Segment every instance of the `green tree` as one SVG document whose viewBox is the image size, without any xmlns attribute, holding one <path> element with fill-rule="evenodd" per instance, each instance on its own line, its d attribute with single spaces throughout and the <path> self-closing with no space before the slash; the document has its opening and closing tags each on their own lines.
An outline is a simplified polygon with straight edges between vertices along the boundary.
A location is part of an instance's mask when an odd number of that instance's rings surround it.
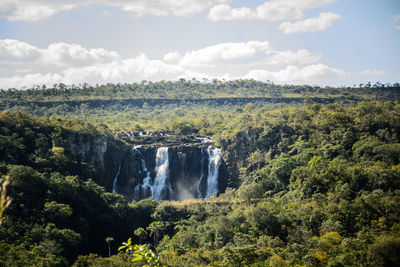
<svg viewBox="0 0 400 267">
<path fill-rule="evenodd" d="M 400 262 L 400 242 L 399 238 L 394 238 L 390 236 L 380 236 L 368 249 L 368 258 L 371 266 L 382 266 L 386 267 L 393 266 L 399 266 Z"/>
<path fill-rule="evenodd" d="M 133 256 L 132 263 L 140 263 L 142 267 L 162 266 L 158 256 L 155 253 L 155 252 L 150 249 L 148 245 L 139 245 L 135 244 L 135 246 L 132 242 L 132 238 L 129 238 L 127 242 L 123 242 L 122 244 L 123 245 L 118 248 L 118 251 L 123 251 L 127 254 L 131 254 Z"/>
<path fill-rule="evenodd" d="M 153 237 L 154 243 L 154 247 L 156 247 L 158 243 L 159 239 L 164 228 L 164 224 L 162 222 L 158 221 L 154 221 L 150 223 L 150 224 L 146 229 L 150 231 L 150 233 L 149 235 Z"/>
<path fill-rule="evenodd" d="M 134 231 L 134 234 L 139 237 L 140 241 L 140 245 L 142 241 L 142 240 L 146 238 L 148 234 L 146 230 L 144 228 L 140 227 L 138 228 Z"/>
<path fill-rule="evenodd" d="M 242 199 L 246 202 L 247 206 L 251 204 L 251 200 L 252 198 L 255 199 L 262 197 L 262 189 L 260 184 L 256 183 L 251 183 L 249 184 L 243 185 L 239 188 L 238 193 L 238 197 Z"/>
</svg>

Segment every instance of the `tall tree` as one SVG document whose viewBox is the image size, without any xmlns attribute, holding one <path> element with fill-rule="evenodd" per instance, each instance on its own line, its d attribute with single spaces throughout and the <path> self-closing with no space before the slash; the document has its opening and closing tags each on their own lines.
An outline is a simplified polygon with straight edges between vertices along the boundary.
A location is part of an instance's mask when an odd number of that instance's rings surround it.
<svg viewBox="0 0 400 267">
<path fill-rule="evenodd" d="M 154 241 L 154 246 L 155 248 L 158 243 L 158 241 L 164 228 L 164 224 L 162 222 L 158 221 L 154 221 L 150 223 L 150 224 L 146 229 L 150 231 L 150 233 L 149 235 L 153 237 Z"/>
<path fill-rule="evenodd" d="M 107 237 L 106 236 L 105 241 L 108 245 L 109 258 L 110 256 L 111 258 L 111 254 L 110 243 L 115 240 L 114 239 L 113 237 Z"/>
<path fill-rule="evenodd" d="M 140 227 L 138 228 L 134 231 L 134 234 L 139 237 L 140 241 L 140 245 L 142 241 L 142 240 L 146 238 L 148 234 L 146 230 L 144 228 Z"/>
</svg>

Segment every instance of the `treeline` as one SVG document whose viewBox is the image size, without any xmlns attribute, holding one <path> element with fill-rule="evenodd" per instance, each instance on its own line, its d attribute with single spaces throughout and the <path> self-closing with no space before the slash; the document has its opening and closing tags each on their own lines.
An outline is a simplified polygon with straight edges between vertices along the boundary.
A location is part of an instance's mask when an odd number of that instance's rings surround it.
<svg viewBox="0 0 400 267">
<path fill-rule="evenodd" d="M 157 249 L 165 262 L 172 266 L 277 266 L 394 266 L 400 265 L 400 106 L 398 102 L 363 102 L 351 107 L 332 105 L 323 106 L 312 104 L 305 108 L 290 108 L 271 111 L 249 110 L 228 123 L 215 137 L 224 149 L 226 162 L 231 156 L 240 162 L 240 187 L 229 190 L 216 199 L 223 205 L 215 209 L 205 205 L 183 205 L 164 204 L 165 208 L 157 213 L 165 222 L 180 226 L 175 232 L 166 234 Z"/>
<path fill-rule="evenodd" d="M 189 134 L 200 131 L 209 133 L 221 148 L 230 173 L 229 188 L 222 194 L 207 201 L 197 200 L 182 202 L 156 202 L 150 199 L 127 204 L 121 196 L 107 192 L 90 179 L 91 173 L 72 173 L 70 169 L 57 165 L 58 158 L 77 169 L 80 165 L 63 152 L 57 140 L 57 130 L 63 122 L 62 118 L 40 119 L 21 113 L 16 114 L 4 113 L 0 116 L 1 153 L 1 178 L 10 177 L 8 195 L 14 200 L 5 211 L 0 229 L 0 265 L 39 265 L 62 266 L 74 264 L 78 266 L 141 266 L 142 262 L 131 263 L 132 257 L 129 253 L 117 253 L 117 247 L 131 236 L 134 243 L 148 243 L 156 250 L 162 264 L 172 266 L 399 266 L 400 259 L 400 103 L 396 101 L 374 102 L 322 105 L 310 102 L 304 107 L 269 108 L 251 104 L 218 113 L 216 109 L 203 109 L 200 113 L 182 111 L 180 119 Z M 147 230 L 147 236 L 134 237 L 134 230 L 140 227 Z M 81 131 L 78 120 L 68 128 Z M 109 243 L 113 256 L 106 257 Z M 41 139 L 46 139 L 47 146 L 40 145 Z"/>
<path fill-rule="evenodd" d="M 123 196 L 108 192 L 94 181 L 99 171 L 83 160 L 76 160 L 68 149 L 67 139 L 72 132 L 85 136 L 97 136 L 100 130 L 82 121 L 76 120 L 45 119 L 30 116 L 20 112 L 13 114 L 4 111 L 0 115 L 0 186 L 8 177 L 9 183 L 6 187 L 7 196 L 11 198 L 11 203 L 5 210 L 0 222 L 0 266 L 69 266 L 75 262 L 77 255 L 93 253 L 104 256 L 108 254 L 108 245 L 105 238 L 112 237 L 113 241 L 110 245 L 113 251 L 131 234 L 132 228 L 148 225 L 151 221 L 151 215 L 155 210 L 156 202 L 151 200 L 128 204 Z"/>
<path fill-rule="evenodd" d="M 391 83 L 384 84 L 377 82 L 373 84 L 369 83 L 357 86 L 336 88 L 332 87 L 325 87 L 302 85 L 278 85 L 268 82 L 264 82 L 253 80 L 237 80 L 229 81 L 211 80 L 199 81 L 195 79 L 189 80 L 181 79 L 177 81 L 161 81 L 157 82 L 143 81 L 140 83 L 124 83 L 97 85 L 82 84 L 76 85 L 55 84 L 51 87 L 41 86 L 36 86 L 22 90 L 12 89 L 4 90 L 0 90 L 0 98 L 4 101 L 56 101 L 102 99 L 100 100 L 125 99 L 191 99 L 214 98 L 230 98 L 234 97 L 241 98 L 265 97 L 276 98 L 298 98 L 310 97 L 333 98 L 347 98 L 371 100 L 382 100 L 395 99 L 399 97 L 400 83 L 389 84 Z"/>
<path fill-rule="evenodd" d="M 146 80 L 140 83 L 95 85 L 83 84 L 77 86 L 73 85 L 57 84 L 50 88 L 42 87 L 36 87 L 24 90 L 0 90 L 0 111 L 8 111 L 13 112 L 22 111 L 34 115 L 44 117 L 59 116 L 63 118 L 78 118 L 94 125 L 105 125 L 113 131 L 131 131 L 138 129 L 161 131 L 170 130 L 173 125 L 189 122 L 193 134 L 204 128 L 203 133 L 215 133 L 208 128 L 198 124 L 198 119 L 213 114 L 229 114 L 236 110 L 243 109 L 247 104 L 259 108 L 275 109 L 290 106 L 303 106 L 313 101 L 321 104 L 338 103 L 345 105 L 364 100 L 392 100 L 400 98 L 400 83 L 393 84 L 371 83 L 355 87 L 342 87 L 338 88 L 311 86 L 278 85 L 252 80 L 219 81 L 219 80 L 208 81 L 186 80 L 182 79 L 174 82 L 170 81 L 151 82 Z"/>
</svg>

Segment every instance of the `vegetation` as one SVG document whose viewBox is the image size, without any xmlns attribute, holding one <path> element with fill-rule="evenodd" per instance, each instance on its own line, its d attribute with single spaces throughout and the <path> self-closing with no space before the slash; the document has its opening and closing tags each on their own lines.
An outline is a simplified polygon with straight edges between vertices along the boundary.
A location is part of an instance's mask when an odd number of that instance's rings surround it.
<svg viewBox="0 0 400 267">
<path fill-rule="evenodd" d="M 252 80 L 221 81 L 217 80 L 208 81 L 186 80 L 182 79 L 176 82 L 166 81 L 154 82 L 146 81 L 130 84 L 109 84 L 92 86 L 87 84 L 73 85 L 57 84 L 49 88 L 36 86 L 25 90 L 0 90 L 0 109 L 12 112 L 22 111 L 35 115 L 45 117 L 55 117 L 78 118 L 103 128 L 120 131 L 163 130 L 171 130 L 180 133 L 191 133 L 202 130 L 212 132 L 213 127 L 205 125 L 204 115 L 216 116 L 222 112 L 229 114 L 235 110 L 239 112 L 247 104 L 251 103 L 258 107 L 266 107 L 273 109 L 291 105 L 302 105 L 304 101 L 315 101 L 319 103 L 348 103 L 352 101 L 373 100 L 387 100 L 400 99 L 400 83 L 384 84 L 379 82 L 356 85 L 352 87 L 333 88 L 331 87 L 279 85 Z"/>
<path fill-rule="evenodd" d="M 95 120 L 96 116 L 90 108 L 88 114 L 96 124 L 85 122 L 68 113 L 61 116 L 37 117 L 21 112 L 1 112 L 0 117 L 0 173 L 2 181 L 2 223 L 0 227 L 0 266 L 143 266 L 295 266 L 399 266 L 400 260 L 400 103 L 396 101 L 355 101 L 335 99 L 333 103 L 323 104 L 307 100 L 295 104 L 274 105 L 262 103 L 230 104 L 215 106 L 200 105 L 169 108 L 157 115 L 162 108 L 149 108 L 151 115 L 130 115 L 133 131 L 150 130 L 150 126 L 184 135 L 196 134 L 212 135 L 216 145 L 222 148 L 229 175 L 228 187 L 224 193 L 209 200 L 190 200 L 182 202 L 157 202 L 151 199 L 129 203 L 120 195 L 108 192 L 97 184 L 98 171 L 85 161 L 76 159 L 66 144 L 71 133 L 89 136 L 105 136 L 114 142 L 116 137 L 110 130 L 120 127 L 104 125 L 105 119 Z M 29 96 L 34 101 L 50 101 L 68 94 L 74 99 L 106 97 L 104 91 L 117 98 L 132 97 L 121 93 L 130 90 L 128 85 L 106 85 L 76 89 L 61 88 L 21 92 L 3 91 L 2 100 L 20 97 L 19 102 Z M 255 96 L 263 85 L 253 81 L 242 81 L 242 87 L 234 87 L 240 81 L 223 83 L 180 82 L 151 92 L 154 97 L 159 92 L 165 92 L 163 97 L 184 94 L 173 86 L 189 83 L 189 90 L 198 85 L 200 98 L 207 94 L 206 88 L 220 98 L 227 87 L 239 96 L 245 92 L 239 89 L 251 84 L 259 86 L 248 90 L 248 96 Z M 386 96 L 399 94 L 397 88 L 357 87 L 360 98 L 369 100 L 384 91 Z M 320 89 L 313 87 L 282 87 L 268 84 L 267 89 L 299 90 L 301 95 L 308 88 L 310 96 L 317 95 Z M 134 88 L 155 88 L 162 83 L 144 83 Z M 344 94 L 345 88 L 331 89 L 330 93 Z M 33 110 L 39 107 L 26 101 L 24 105 Z M 85 113 L 77 110 L 76 116 L 83 118 Z M 132 111 L 121 111 L 121 118 Z M 10 181 L 6 187 L 3 183 L 8 176 Z M 104 88 L 117 88 L 113 93 Z"/>
<path fill-rule="evenodd" d="M 0 188 L 0 224 L 1 226 L 3 214 L 6 208 L 8 208 L 12 201 L 12 199 L 8 196 L 7 195 L 7 187 L 9 183 L 9 178 L 7 175 L 6 178 L 1 187 Z"/>
<path fill-rule="evenodd" d="M 137 245 L 132 244 L 132 240 L 130 237 L 127 242 L 123 242 L 122 244 L 123 245 L 118 248 L 118 251 L 125 251 L 126 254 L 132 253 L 133 258 L 132 259 L 132 263 L 137 263 L 145 267 L 156 266 L 161 266 L 158 258 L 155 254 L 149 247 L 148 245 Z"/>
<path fill-rule="evenodd" d="M 95 100 L 148 99 L 193 99 L 216 98 L 252 98 L 256 97 L 285 98 L 303 98 L 318 97 L 325 98 L 352 97 L 364 99 L 377 98 L 386 98 L 394 95 L 398 96 L 398 90 L 400 87 L 400 83 L 388 83 L 384 84 L 380 82 L 362 84 L 339 88 L 302 85 L 278 85 L 268 82 L 264 82 L 253 80 L 236 80 L 228 81 L 214 80 L 210 81 L 206 79 L 200 81 L 195 79 L 189 80 L 181 79 L 178 81 L 161 81 L 157 82 L 143 81 L 140 83 L 135 83 L 95 85 L 83 84 L 76 85 L 54 84 L 51 88 L 36 86 L 22 90 L 13 89 L 5 90 L 0 90 L 0 98 L 4 100 L 23 101 L 29 100 L 30 102 L 41 101 L 64 101 Z"/>
</svg>

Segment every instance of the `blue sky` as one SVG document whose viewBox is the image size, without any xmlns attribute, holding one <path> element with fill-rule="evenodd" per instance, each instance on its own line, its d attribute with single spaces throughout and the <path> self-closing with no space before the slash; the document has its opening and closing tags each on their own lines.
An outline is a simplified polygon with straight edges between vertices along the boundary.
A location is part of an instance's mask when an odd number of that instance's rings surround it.
<svg viewBox="0 0 400 267">
<path fill-rule="evenodd" d="M 186 79 L 254 79 L 282 84 L 309 84 L 338 86 L 380 81 L 394 83 L 400 80 L 400 0 L 283 0 L 255 1 L 233 0 L 100 0 L 0 0 L 0 88 L 22 88 L 26 86 L 60 83 L 72 84 L 87 83 L 127 82 Z"/>
</svg>

